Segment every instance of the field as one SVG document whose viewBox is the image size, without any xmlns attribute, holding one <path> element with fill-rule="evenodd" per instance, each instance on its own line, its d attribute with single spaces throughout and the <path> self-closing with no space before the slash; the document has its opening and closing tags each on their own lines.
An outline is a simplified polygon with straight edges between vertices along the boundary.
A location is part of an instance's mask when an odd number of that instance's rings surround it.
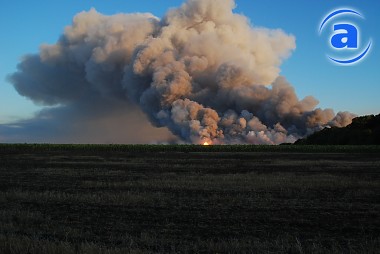
<svg viewBox="0 0 380 254">
<path fill-rule="evenodd" d="M 0 253 L 50 253 L 272 253 L 380 253 L 380 146 L 181 146 L 81 145 L 0 145 Z"/>
</svg>

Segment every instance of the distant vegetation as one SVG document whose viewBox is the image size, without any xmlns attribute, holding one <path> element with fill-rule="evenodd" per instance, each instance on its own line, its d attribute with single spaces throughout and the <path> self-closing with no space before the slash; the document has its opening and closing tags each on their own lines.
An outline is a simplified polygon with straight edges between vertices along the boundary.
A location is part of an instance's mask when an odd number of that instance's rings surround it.
<svg viewBox="0 0 380 254">
<path fill-rule="evenodd" d="M 183 145 L 164 144 L 154 145 L 150 145 L 144 144 L 140 145 L 110 144 L 106 145 L 102 144 L 0 144 L 0 154 L 15 152 L 53 152 L 57 153 L 74 152 L 93 154 L 93 153 L 100 154 L 112 152 L 126 152 L 141 153 L 164 152 L 185 153 L 194 152 L 198 153 L 231 152 L 264 152 L 277 153 L 281 152 L 322 153 L 334 152 L 343 153 L 380 153 L 380 145 L 368 145 L 359 147 L 354 145 L 342 145 L 338 146 L 334 145 L 326 145 L 322 146 L 318 145 L 301 145 L 283 144 L 278 146 L 272 145 L 250 145 L 246 144 L 240 145 L 212 145 L 208 146 L 187 144 Z"/>
<path fill-rule="evenodd" d="M 322 130 L 311 135 L 305 139 L 298 140 L 295 144 L 304 145 L 380 145 L 380 114 L 376 115 L 370 115 L 354 118 L 351 124 L 343 128 L 326 128 Z"/>
</svg>

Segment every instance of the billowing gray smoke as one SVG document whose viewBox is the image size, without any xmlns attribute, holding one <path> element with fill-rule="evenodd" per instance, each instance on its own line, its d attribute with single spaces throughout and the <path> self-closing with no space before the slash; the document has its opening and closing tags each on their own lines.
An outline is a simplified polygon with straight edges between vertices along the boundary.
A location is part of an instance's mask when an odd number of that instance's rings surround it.
<svg viewBox="0 0 380 254">
<path fill-rule="evenodd" d="M 279 75 L 281 62 L 295 49 L 295 38 L 281 31 L 252 27 L 246 17 L 233 13 L 234 0 L 189 0 L 179 8 L 170 10 L 161 20 L 150 14 L 123 14 L 104 16 L 93 9 L 88 12 L 79 13 L 55 45 L 42 45 L 39 55 L 29 55 L 18 65 L 19 71 L 9 78 L 19 93 L 38 103 L 49 105 L 58 105 L 80 110 L 83 104 L 95 110 L 103 105 L 111 111 L 116 109 L 108 104 L 123 106 L 125 111 L 132 110 L 136 104 L 143 110 L 153 125 L 166 127 L 185 142 L 197 143 L 210 142 L 215 144 L 234 143 L 272 144 L 290 142 L 327 126 L 344 126 L 350 123 L 353 115 L 347 112 L 341 112 L 335 115 L 331 109 L 314 109 L 319 102 L 311 96 L 299 100 L 290 84 Z"/>
</svg>

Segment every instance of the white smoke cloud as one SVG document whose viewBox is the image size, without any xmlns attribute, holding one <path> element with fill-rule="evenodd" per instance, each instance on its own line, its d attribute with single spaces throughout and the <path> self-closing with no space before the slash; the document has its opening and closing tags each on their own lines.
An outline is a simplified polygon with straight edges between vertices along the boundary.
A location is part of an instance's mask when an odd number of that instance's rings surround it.
<svg viewBox="0 0 380 254">
<path fill-rule="evenodd" d="M 161 20 L 151 14 L 119 14 L 111 16 L 102 15 L 95 10 L 79 13 L 74 19 L 72 25 L 67 27 L 56 45 L 42 45 L 39 54 L 26 56 L 18 67 L 18 71 L 9 77 L 18 92 L 38 103 L 46 105 L 59 105 L 63 110 L 53 118 L 55 122 L 71 119 L 67 112 L 82 111 L 82 105 L 88 105 L 86 112 L 93 119 L 106 119 L 119 130 L 121 126 L 141 123 L 133 116 L 127 121 L 117 121 L 119 114 L 135 111 L 137 105 L 147 116 L 155 127 L 166 127 L 183 141 L 194 143 L 208 142 L 217 144 L 232 143 L 275 144 L 290 142 L 327 126 L 344 126 L 350 123 L 353 115 L 347 112 L 340 112 L 335 116 L 331 109 L 316 109 L 318 101 L 310 96 L 299 101 L 292 86 L 279 74 L 282 61 L 288 57 L 295 48 L 295 38 L 278 29 L 272 30 L 252 26 L 246 17 L 233 12 L 234 0 L 189 0 L 180 7 L 169 11 Z M 102 106 L 107 113 L 99 116 L 96 111 Z"/>
</svg>

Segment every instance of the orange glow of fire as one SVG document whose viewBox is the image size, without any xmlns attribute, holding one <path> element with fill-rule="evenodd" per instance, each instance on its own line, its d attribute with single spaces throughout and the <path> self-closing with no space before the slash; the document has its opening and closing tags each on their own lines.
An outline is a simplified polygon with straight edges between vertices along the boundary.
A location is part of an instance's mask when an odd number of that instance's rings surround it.
<svg viewBox="0 0 380 254">
<path fill-rule="evenodd" d="M 210 145 L 207 141 L 202 144 L 205 146 L 206 146 Z"/>
</svg>

